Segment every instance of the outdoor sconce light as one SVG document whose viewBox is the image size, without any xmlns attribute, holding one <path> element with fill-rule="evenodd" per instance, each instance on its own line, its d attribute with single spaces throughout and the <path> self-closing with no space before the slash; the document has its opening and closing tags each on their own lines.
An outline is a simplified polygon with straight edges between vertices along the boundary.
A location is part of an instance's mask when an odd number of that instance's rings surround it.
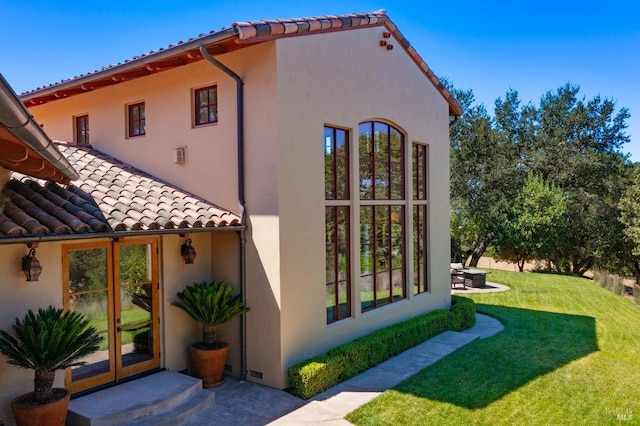
<svg viewBox="0 0 640 426">
<path fill-rule="evenodd" d="M 193 264 L 196 256 L 197 255 L 195 250 L 193 246 L 192 245 L 192 241 L 189 237 L 189 239 L 187 239 L 185 243 L 181 245 L 181 254 L 186 264 Z"/>
<path fill-rule="evenodd" d="M 22 270 L 26 277 L 26 281 L 39 281 L 39 277 L 42 271 L 42 268 L 39 261 L 35 256 L 35 249 L 31 248 L 30 253 L 22 258 Z"/>
</svg>

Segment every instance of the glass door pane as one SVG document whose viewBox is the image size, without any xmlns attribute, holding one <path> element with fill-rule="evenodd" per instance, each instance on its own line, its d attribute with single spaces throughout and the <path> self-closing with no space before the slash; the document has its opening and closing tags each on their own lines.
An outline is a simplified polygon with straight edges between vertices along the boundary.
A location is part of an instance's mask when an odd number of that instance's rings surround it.
<svg viewBox="0 0 640 426">
<path fill-rule="evenodd" d="M 98 351 L 85 359 L 87 365 L 68 369 L 65 373 L 66 385 L 73 393 L 118 381 L 124 378 L 160 367 L 158 327 L 158 290 L 157 239 L 146 238 L 114 242 L 82 243 L 63 246 L 63 266 L 65 293 L 65 309 L 81 312 L 104 338 Z"/>
<path fill-rule="evenodd" d="M 157 334 L 157 309 L 157 268 L 155 268 L 155 240 L 147 242 L 136 241 L 116 243 L 117 260 L 116 265 L 116 285 L 119 295 L 116 305 L 116 318 L 117 359 L 118 379 L 159 366 L 159 348 Z"/>
<path fill-rule="evenodd" d="M 115 379 L 115 365 L 113 361 L 114 345 L 113 324 L 111 320 L 113 313 L 112 293 L 111 289 L 110 256 L 109 243 L 99 244 L 88 245 L 67 247 L 63 256 L 65 265 L 64 271 L 66 275 L 65 284 L 65 308 L 74 311 L 82 313 L 89 319 L 90 323 L 103 338 L 98 351 L 88 356 L 83 360 L 88 363 L 83 366 L 72 367 L 67 373 L 68 387 L 74 392 L 107 383 Z"/>
</svg>

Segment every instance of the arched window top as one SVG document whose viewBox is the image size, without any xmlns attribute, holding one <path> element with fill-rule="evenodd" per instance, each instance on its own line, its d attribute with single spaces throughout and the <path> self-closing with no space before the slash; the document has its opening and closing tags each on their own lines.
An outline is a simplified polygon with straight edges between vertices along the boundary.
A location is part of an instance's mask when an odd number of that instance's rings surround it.
<svg viewBox="0 0 640 426">
<path fill-rule="evenodd" d="M 364 200 L 404 200 L 404 152 L 405 138 L 403 133 L 393 125 L 379 121 L 367 121 L 359 124 L 360 187 L 360 198 Z"/>
</svg>

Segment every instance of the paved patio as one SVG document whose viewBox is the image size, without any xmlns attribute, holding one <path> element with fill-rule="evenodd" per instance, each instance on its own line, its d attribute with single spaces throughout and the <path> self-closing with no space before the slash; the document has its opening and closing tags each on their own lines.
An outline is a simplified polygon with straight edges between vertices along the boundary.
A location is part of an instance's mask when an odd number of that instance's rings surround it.
<svg viewBox="0 0 640 426">
<path fill-rule="evenodd" d="M 165 371 L 94 393 L 71 401 L 68 424 L 85 426 L 118 424 L 145 425 L 229 425 L 260 426 L 268 424 L 279 425 L 304 425 L 320 423 L 331 425 L 348 425 L 344 416 L 428 366 L 476 339 L 490 337 L 505 328 L 497 319 L 477 313 L 477 323 L 469 329 L 461 332 L 447 331 L 399 355 L 308 400 L 300 399 L 280 390 L 249 382 L 242 382 L 230 377 L 225 378 L 225 383 L 219 388 L 203 390 L 199 380 L 175 372 Z"/>
<path fill-rule="evenodd" d="M 469 287 L 464 287 L 464 288 L 457 286 L 454 288 L 452 288 L 452 294 L 458 294 L 481 293 L 491 293 L 509 291 L 510 289 L 508 286 L 501 284 L 486 281 L 486 286 L 477 288 Z"/>
<path fill-rule="evenodd" d="M 327 425 L 349 425 L 350 423 L 343 419 L 345 415 L 375 398 L 385 390 L 394 386 L 442 358 L 476 339 L 489 337 L 501 331 L 504 327 L 498 320 L 478 313 L 476 325 L 462 332 L 447 331 L 379 365 L 308 400 L 299 399 L 283 391 L 248 382 L 239 382 L 232 378 L 226 378 L 223 386 L 210 391 L 215 392 L 215 403 L 203 411 L 182 424 L 189 425 L 241 425 L 246 426 L 257 425 L 310 425 L 320 423 Z"/>
</svg>

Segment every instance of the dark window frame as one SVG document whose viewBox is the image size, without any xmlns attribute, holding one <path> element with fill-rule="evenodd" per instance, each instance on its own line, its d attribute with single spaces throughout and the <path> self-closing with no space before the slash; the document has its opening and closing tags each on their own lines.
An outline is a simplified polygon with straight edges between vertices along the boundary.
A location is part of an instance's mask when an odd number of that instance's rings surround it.
<svg viewBox="0 0 640 426">
<path fill-rule="evenodd" d="M 407 298 L 406 243 L 407 233 L 405 215 L 407 203 L 406 191 L 405 136 L 403 132 L 391 124 L 379 121 L 367 121 L 359 124 L 359 157 L 360 231 L 361 238 L 360 257 L 363 260 L 360 267 L 360 279 L 361 313 L 382 307 Z M 365 216 L 367 208 L 371 210 L 371 223 L 367 223 Z M 370 291 L 373 293 L 370 301 L 363 296 Z M 400 279 L 400 287 L 394 287 L 395 279 Z M 369 225 L 369 229 L 363 228 L 363 223 Z M 395 292 L 396 288 L 401 290 L 399 296 Z M 386 216 L 378 213 L 387 210 Z M 364 258 L 374 260 L 368 261 L 364 264 Z M 394 137 L 398 146 L 394 147 Z M 387 283 L 389 288 L 384 288 Z"/>
<path fill-rule="evenodd" d="M 413 142 L 412 148 L 413 204 L 413 239 L 414 263 L 413 267 L 414 279 L 414 295 L 429 292 L 428 267 L 428 220 L 429 216 L 428 205 L 428 162 L 429 154 L 428 145 Z"/>
<path fill-rule="evenodd" d="M 330 220 L 326 219 L 326 295 L 327 325 L 351 317 L 351 276 L 350 269 L 351 265 L 350 222 L 350 206 L 325 206 L 325 213 L 327 219 L 330 215 L 334 225 L 331 230 L 328 225 Z M 340 232 L 341 214 L 345 216 L 341 219 L 344 225 L 342 233 Z M 341 297 L 345 298 L 341 303 Z M 340 259 L 343 252 L 344 257 Z M 344 238 L 340 238 L 343 233 Z"/>
<path fill-rule="evenodd" d="M 324 125 L 325 189 L 325 240 L 326 276 L 325 285 L 326 323 L 331 324 L 352 317 L 351 239 L 350 171 L 350 134 L 349 130 L 333 126 Z M 343 171 L 337 172 L 341 167 Z M 341 297 L 344 299 L 341 304 Z"/>
<path fill-rule="evenodd" d="M 217 123 L 218 121 L 218 89 L 217 85 L 212 85 L 194 89 L 194 125 L 199 126 Z M 204 94 L 204 103 L 200 102 L 201 94 Z M 202 112 L 206 118 L 202 118 Z M 213 119 L 212 116 L 212 109 L 213 111 Z"/>
<path fill-rule="evenodd" d="M 90 145 L 89 120 L 89 114 L 82 114 L 84 115 L 75 116 L 74 122 L 75 132 L 75 140 L 77 145 Z"/>
<path fill-rule="evenodd" d="M 128 117 L 128 137 L 132 138 L 133 137 L 143 136 L 146 135 L 146 124 L 145 101 L 135 103 L 127 105 Z M 135 113 L 137 110 L 137 118 Z"/>
</svg>

